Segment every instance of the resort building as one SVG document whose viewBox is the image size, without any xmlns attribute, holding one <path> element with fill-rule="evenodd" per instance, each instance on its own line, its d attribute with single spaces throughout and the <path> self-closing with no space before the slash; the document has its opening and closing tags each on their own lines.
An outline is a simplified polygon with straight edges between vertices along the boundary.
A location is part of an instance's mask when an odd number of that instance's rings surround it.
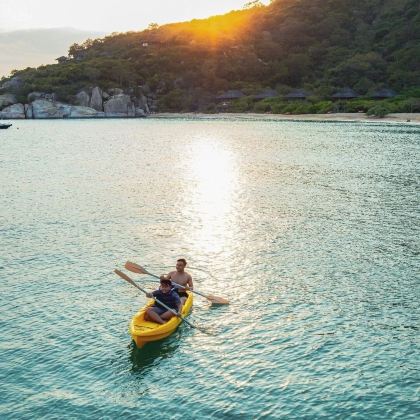
<svg viewBox="0 0 420 420">
<path fill-rule="evenodd" d="M 305 100 L 311 95 L 303 89 L 297 89 L 290 92 L 286 95 L 283 98 L 286 100 Z"/>
<path fill-rule="evenodd" d="M 334 100 L 348 100 L 358 98 L 360 97 L 360 95 L 350 88 L 345 88 L 341 90 L 332 95 L 331 99 L 332 98 Z"/>
<path fill-rule="evenodd" d="M 244 96 L 245 96 L 244 93 L 239 90 L 229 90 L 216 97 L 217 100 L 227 102 L 225 101 L 230 101 L 238 99 Z"/>
<path fill-rule="evenodd" d="M 390 89 L 384 88 L 374 92 L 370 97 L 373 99 L 381 100 L 382 99 L 387 99 L 392 98 L 396 96 L 396 92 Z"/>
<path fill-rule="evenodd" d="M 263 90 L 257 94 L 253 96 L 253 99 L 259 101 L 257 100 L 262 100 L 264 99 L 277 97 L 278 95 L 277 91 L 268 88 Z"/>
</svg>

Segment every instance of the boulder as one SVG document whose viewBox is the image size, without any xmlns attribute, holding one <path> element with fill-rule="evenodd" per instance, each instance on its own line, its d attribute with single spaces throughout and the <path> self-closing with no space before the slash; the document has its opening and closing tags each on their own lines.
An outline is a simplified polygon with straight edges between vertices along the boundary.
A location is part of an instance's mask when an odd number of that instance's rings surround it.
<svg viewBox="0 0 420 420">
<path fill-rule="evenodd" d="M 32 92 L 27 95 L 28 102 L 32 102 L 35 100 L 40 99 L 44 99 L 52 101 L 55 101 L 56 99 L 56 94 L 54 93 L 36 92 Z"/>
<path fill-rule="evenodd" d="M 119 94 L 111 97 L 104 105 L 104 109 L 106 117 L 135 117 L 135 108 L 133 103 L 128 95 L 123 94 Z"/>
<path fill-rule="evenodd" d="M 60 113 L 61 112 L 62 114 L 62 118 L 69 118 L 71 114 L 73 106 L 68 104 L 56 102 L 54 105 L 56 106 Z"/>
<path fill-rule="evenodd" d="M 2 88 L 3 89 L 7 91 L 11 90 L 12 91 L 19 89 L 22 85 L 23 84 L 23 80 L 18 76 L 16 76 L 10 79 L 10 80 L 3 83 Z"/>
<path fill-rule="evenodd" d="M 4 108 L 17 103 L 17 99 L 16 99 L 15 95 L 9 93 L 5 93 L 7 94 L 0 95 L 0 110 Z"/>
<path fill-rule="evenodd" d="M 146 117 L 147 115 L 145 111 L 141 108 L 136 108 L 135 111 L 135 116 L 138 117 Z"/>
<path fill-rule="evenodd" d="M 76 101 L 77 105 L 84 107 L 89 107 L 90 98 L 89 94 L 85 91 L 81 91 L 76 94 Z"/>
<path fill-rule="evenodd" d="M 64 104 L 59 104 L 59 106 L 55 106 L 57 105 L 51 101 L 44 99 L 37 99 L 32 102 L 33 118 L 37 119 L 52 118 L 63 118 L 67 111 L 64 106 L 60 106 Z"/>
<path fill-rule="evenodd" d="M 102 92 L 100 88 L 98 87 L 94 87 L 96 88 L 93 88 L 91 97 L 90 102 L 90 107 L 98 111 L 103 111 L 103 105 Z"/>
<path fill-rule="evenodd" d="M 33 102 L 35 100 L 40 99 L 44 99 L 44 95 L 46 95 L 42 92 L 32 92 L 28 94 L 27 97 L 28 102 Z"/>
<path fill-rule="evenodd" d="M 25 104 L 24 107 L 26 119 L 33 119 L 33 109 L 31 104 Z"/>
<path fill-rule="evenodd" d="M 147 95 L 151 93 L 151 89 L 148 83 L 146 83 L 146 84 L 138 86 L 138 88 L 140 91 L 141 92 L 145 95 Z"/>
<path fill-rule="evenodd" d="M 24 105 L 20 103 L 17 103 L 4 108 L 0 113 L 0 119 L 25 119 L 25 112 Z"/>
<path fill-rule="evenodd" d="M 122 89 L 118 88 L 112 88 L 108 90 L 110 95 L 113 96 L 122 94 L 125 92 Z"/>
<path fill-rule="evenodd" d="M 146 96 L 142 95 L 140 95 L 137 100 L 138 108 L 142 108 L 145 112 L 147 114 L 151 113 L 150 112 L 149 107 L 148 105 Z"/>
<path fill-rule="evenodd" d="M 135 117 L 136 112 L 135 105 L 132 101 L 128 106 L 127 115 L 129 117 Z"/>
<path fill-rule="evenodd" d="M 45 93 L 44 96 L 44 98 L 51 101 L 55 101 L 56 99 L 56 94 L 54 93 Z"/>
<path fill-rule="evenodd" d="M 104 112 L 99 112 L 94 109 L 89 107 L 79 106 L 73 106 L 71 109 L 70 117 L 68 118 L 101 118 L 105 116 Z"/>
</svg>

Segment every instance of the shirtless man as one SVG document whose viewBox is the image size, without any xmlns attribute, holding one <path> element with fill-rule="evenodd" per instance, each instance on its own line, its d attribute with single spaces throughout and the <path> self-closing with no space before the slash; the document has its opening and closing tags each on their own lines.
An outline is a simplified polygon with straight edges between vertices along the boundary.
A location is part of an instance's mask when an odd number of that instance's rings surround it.
<svg viewBox="0 0 420 420">
<path fill-rule="evenodd" d="M 166 279 L 178 284 L 182 286 L 187 286 L 191 289 L 193 289 L 193 283 L 192 278 L 190 274 L 184 271 L 187 264 L 187 261 L 183 258 L 179 258 L 176 263 L 176 271 L 172 271 L 165 275 L 160 275 L 160 280 Z M 179 288 L 175 286 L 175 290 L 178 294 L 180 298 L 182 305 L 184 304 L 188 296 L 185 288 Z"/>
</svg>

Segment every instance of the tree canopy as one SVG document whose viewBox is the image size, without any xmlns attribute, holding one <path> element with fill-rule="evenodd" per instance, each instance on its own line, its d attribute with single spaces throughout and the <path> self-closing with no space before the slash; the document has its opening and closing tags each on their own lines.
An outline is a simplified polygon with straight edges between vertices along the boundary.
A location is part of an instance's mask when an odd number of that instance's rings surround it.
<svg viewBox="0 0 420 420">
<path fill-rule="evenodd" d="M 69 60 L 59 64 L 43 66 L 36 69 L 29 68 L 13 73 L 23 80 L 22 95 L 32 91 L 53 91 L 66 100 L 82 89 L 97 85 L 105 89 L 110 87 L 133 88 L 144 86 L 162 99 L 163 108 L 177 110 L 184 103 L 193 110 L 198 107 L 201 99 L 216 95 L 228 89 L 241 89 L 246 94 L 256 93 L 269 86 L 280 91 L 289 88 L 304 88 L 319 96 L 328 95 L 339 88 L 350 87 L 362 95 L 384 86 L 401 92 L 420 86 L 420 8 L 418 0 L 273 0 L 269 6 L 263 6 L 259 1 L 250 1 L 243 9 L 219 16 L 159 26 L 153 23 L 142 32 L 115 33 L 100 39 L 89 39 L 82 44 L 71 44 L 68 53 Z"/>
</svg>

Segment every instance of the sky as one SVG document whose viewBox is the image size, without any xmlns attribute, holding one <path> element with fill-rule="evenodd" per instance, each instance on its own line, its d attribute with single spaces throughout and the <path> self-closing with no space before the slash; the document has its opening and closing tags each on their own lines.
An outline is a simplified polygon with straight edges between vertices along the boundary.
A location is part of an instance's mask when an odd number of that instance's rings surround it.
<svg viewBox="0 0 420 420">
<path fill-rule="evenodd" d="M 0 0 L 0 77 L 9 75 L 12 70 L 54 63 L 56 58 L 67 54 L 69 46 L 75 42 L 80 43 L 89 38 L 96 38 L 115 32 L 137 31 L 145 29 L 151 22 L 160 24 L 184 21 L 226 13 L 232 10 L 239 10 L 250 0 L 120 0 L 116 1 L 104 0 L 72 0 L 65 2 L 58 0 Z M 261 0 L 263 4 L 268 4 L 270 0 Z"/>
<path fill-rule="evenodd" d="M 239 9 L 250 0 L 120 0 L 116 2 L 107 0 L 73 0 L 65 2 L 57 0 L 0 0 L 0 31 L 11 31 L 24 29 L 68 27 L 86 31 L 113 32 L 123 32 L 131 30 L 141 30 L 147 27 L 150 22 L 159 24 L 189 20 L 196 18 L 203 18 L 218 14 L 222 14 L 234 9 Z M 267 4 L 268 0 L 261 1 Z"/>
</svg>

